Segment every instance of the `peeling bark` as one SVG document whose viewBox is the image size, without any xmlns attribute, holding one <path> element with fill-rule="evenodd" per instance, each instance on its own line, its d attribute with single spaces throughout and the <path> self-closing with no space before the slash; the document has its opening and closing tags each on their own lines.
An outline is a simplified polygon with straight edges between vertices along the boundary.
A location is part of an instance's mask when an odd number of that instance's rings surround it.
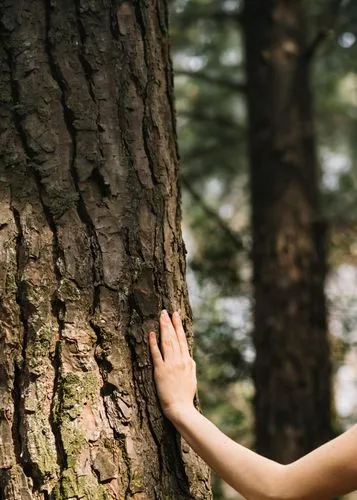
<svg viewBox="0 0 357 500">
<path fill-rule="evenodd" d="M 256 356 L 253 376 L 256 388 L 255 404 L 257 451 L 284 463 L 291 462 L 331 438 L 331 374 L 324 290 L 326 270 L 325 239 L 325 225 L 319 208 L 318 171 L 309 78 L 310 62 L 306 52 L 306 23 L 301 0 L 250 0 L 246 3 L 243 18 L 246 42 L 246 59 L 250 126 L 249 139 L 251 175 L 254 285 L 254 337 Z"/>
<path fill-rule="evenodd" d="M 0 332 L 0 498 L 4 500 L 91 499 L 211 499 L 207 467 L 181 441 L 171 425 L 162 416 L 156 396 L 147 344 L 147 331 L 158 328 L 157 315 L 162 308 L 180 310 L 191 338 L 191 316 L 185 280 L 185 250 L 180 228 L 181 216 L 172 84 L 165 3 L 160 0 L 150 3 L 90 0 L 34 0 L 23 2 L 0 0 Z"/>
</svg>

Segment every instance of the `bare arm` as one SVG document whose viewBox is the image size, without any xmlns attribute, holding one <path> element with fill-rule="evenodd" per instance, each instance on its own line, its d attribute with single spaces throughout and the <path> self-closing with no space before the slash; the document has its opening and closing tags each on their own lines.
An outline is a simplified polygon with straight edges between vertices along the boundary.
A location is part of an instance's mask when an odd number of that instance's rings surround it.
<svg viewBox="0 0 357 500">
<path fill-rule="evenodd" d="M 298 460 L 286 467 L 283 487 L 289 486 L 294 493 L 294 496 L 287 497 L 304 500 L 322 500 L 335 498 L 337 496 L 349 493 L 357 489 L 357 427 L 355 424 L 352 428 L 335 439 L 325 444 Z"/>
<path fill-rule="evenodd" d="M 342 435 L 288 466 L 284 466 L 263 457 L 232 441 L 194 408 L 193 399 L 196 389 L 195 365 L 189 353 L 185 334 L 178 313 L 174 313 L 172 322 L 166 313 L 160 315 L 161 352 L 157 344 L 155 332 L 150 332 L 150 346 L 154 364 L 154 373 L 161 404 L 164 412 L 191 447 L 228 483 L 248 500 L 294 500 L 330 500 L 336 496 L 350 492 L 357 489 L 357 425 Z"/>
</svg>

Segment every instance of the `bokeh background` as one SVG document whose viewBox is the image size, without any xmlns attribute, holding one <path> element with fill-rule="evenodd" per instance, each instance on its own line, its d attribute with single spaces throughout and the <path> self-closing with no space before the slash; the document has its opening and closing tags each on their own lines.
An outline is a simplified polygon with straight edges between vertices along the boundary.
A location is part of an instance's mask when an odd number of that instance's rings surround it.
<svg viewBox="0 0 357 500">
<path fill-rule="evenodd" d="M 252 401 L 254 388 L 251 378 L 251 368 L 255 353 L 251 339 L 252 325 L 251 245 L 249 175 L 247 144 L 247 118 L 245 56 L 241 14 L 244 6 L 241 0 L 170 0 L 172 48 L 175 78 L 177 120 L 183 196 L 183 220 L 184 236 L 188 252 L 188 280 L 194 317 L 200 400 L 204 413 L 232 438 L 248 446 L 254 446 Z M 328 252 L 329 271 L 326 286 L 329 332 L 333 365 L 334 407 L 333 424 L 337 433 L 357 421 L 357 115 L 357 1 L 302 0 L 306 13 L 306 31 L 316 51 L 313 59 L 311 82 L 314 99 L 314 118 L 319 160 L 319 180 L 324 216 L 329 227 Z M 214 499 L 238 499 L 238 495 L 214 476 Z"/>
</svg>

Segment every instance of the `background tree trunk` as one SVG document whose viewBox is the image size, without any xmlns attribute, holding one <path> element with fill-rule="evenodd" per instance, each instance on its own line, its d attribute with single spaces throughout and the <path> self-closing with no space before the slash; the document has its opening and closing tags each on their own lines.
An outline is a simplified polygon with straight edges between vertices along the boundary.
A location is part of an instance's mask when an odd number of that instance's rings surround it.
<svg viewBox="0 0 357 500">
<path fill-rule="evenodd" d="M 180 200 L 177 182 L 178 169 L 165 2 L 77 0 L 32 0 L 24 2 L 1 0 L 0 148 L 0 499 L 173 499 L 210 499 L 208 469 L 179 439 L 172 426 L 162 418 L 155 392 L 147 346 L 147 332 L 158 327 L 157 319 L 160 308 L 179 309 L 185 318 L 190 318 L 185 279 L 185 252 L 181 234 Z M 186 319 L 186 328 L 190 331 L 190 319 Z"/>
<path fill-rule="evenodd" d="M 250 126 L 249 145 L 250 149 L 255 313 L 254 339 L 256 350 L 254 377 L 256 389 L 255 404 L 257 451 L 285 463 L 294 460 L 331 437 L 330 411 L 331 395 L 330 367 L 324 289 L 326 269 L 325 262 L 324 225 L 319 211 L 318 174 L 309 84 L 309 59 L 306 44 L 306 23 L 301 0 L 248 0 L 243 15 L 246 44 L 246 61 Z"/>
</svg>

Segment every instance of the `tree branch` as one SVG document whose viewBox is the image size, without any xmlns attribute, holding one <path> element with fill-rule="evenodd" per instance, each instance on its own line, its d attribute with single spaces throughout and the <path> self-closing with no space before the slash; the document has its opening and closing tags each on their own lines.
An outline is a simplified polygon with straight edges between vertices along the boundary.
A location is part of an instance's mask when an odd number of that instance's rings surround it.
<svg viewBox="0 0 357 500">
<path fill-rule="evenodd" d="M 305 57 L 309 60 L 313 58 L 317 51 L 320 46 L 329 38 L 334 35 L 336 26 L 338 21 L 340 11 L 343 4 L 343 0 L 331 0 L 329 8 L 329 12 L 324 16 L 325 18 L 320 29 L 319 29 L 311 43 L 306 50 Z"/>
<path fill-rule="evenodd" d="M 242 92 L 246 92 L 246 84 L 231 81 L 224 78 L 219 78 L 213 77 L 204 72 L 198 71 L 197 72 L 193 71 L 178 69 L 174 71 L 175 76 L 185 76 L 201 80 L 211 84 L 216 85 L 230 89 L 234 91 Z"/>
<path fill-rule="evenodd" d="M 240 23 L 242 19 L 241 13 L 236 11 L 232 12 L 228 12 L 220 10 L 213 11 L 215 10 L 210 11 L 207 8 L 203 9 L 196 9 L 176 14 L 177 18 L 173 22 L 172 24 L 176 24 L 188 26 L 202 19 L 207 20 L 211 20 L 220 23 L 229 21 L 236 23 Z"/>
<path fill-rule="evenodd" d="M 231 139 L 225 140 L 222 137 L 219 142 L 210 147 L 204 146 L 197 146 L 193 148 L 186 152 L 181 152 L 181 156 L 185 164 L 193 161 L 199 158 L 204 162 L 211 161 L 215 158 L 221 153 L 223 148 L 225 150 L 228 148 L 236 147 L 237 145 L 242 146 L 246 146 L 246 135 L 244 134 L 236 137 L 233 144 Z M 201 173 L 194 175 L 190 174 L 190 179 L 194 181 L 199 180 Z M 221 166 L 223 167 L 222 161 L 221 156 L 219 160 Z M 228 159 L 230 156 L 228 154 Z"/>
<path fill-rule="evenodd" d="M 194 121 L 203 122 L 208 122 L 216 124 L 218 126 L 226 128 L 232 130 L 242 129 L 241 125 L 237 122 L 226 117 L 221 115 L 208 115 L 204 113 L 197 111 L 183 111 L 178 110 L 177 114 L 178 118 L 180 117 L 184 117 Z"/>
<path fill-rule="evenodd" d="M 214 220 L 217 225 L 228 238 L 234 245 L 237 250 L 241 251 L 246 250 L 243 242 L 240 236 L 231 229 L 225 222 L 217 213 L 216 211 L 209 207 L 201 195 L 195 190 L 187 179 L 181 173 L 181 179 L 182 183 L 186 189 L 190 194 L 192 198 L 196 200 L 204 211 L 210 218 Z"/>
</svg>

